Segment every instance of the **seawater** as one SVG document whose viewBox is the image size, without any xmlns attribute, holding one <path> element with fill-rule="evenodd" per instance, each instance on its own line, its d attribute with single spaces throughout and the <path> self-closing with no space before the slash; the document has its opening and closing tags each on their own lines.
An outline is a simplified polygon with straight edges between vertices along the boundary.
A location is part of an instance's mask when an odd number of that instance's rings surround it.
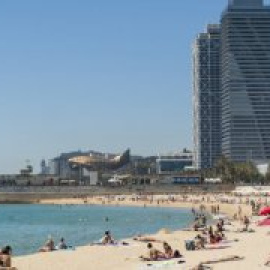
<svg viewBox="0 0 270 270">
<path fill-rule="evenodd" d="M 138 234 L 153 233 L 157 232 L 160 228 L 167 228 L 173 230 L 184 228 L 191 223 L 193 218 L 190 209 L 167 208 L 157 207 L 144 207 L 104 206 L 82 205 L 0 205 L 0 246 L 8 245 L 12 246 L 14 255 L 24 255 L 34 253 L 42 246 L 50 234 L 57 244 L 60 238 L 64 237 L 68 245 L 77 246 L 86 245 L 101 238 L 105 230 L 110 230 L 115 239 L 121 239 L 130 237 Z"/>
</svg>

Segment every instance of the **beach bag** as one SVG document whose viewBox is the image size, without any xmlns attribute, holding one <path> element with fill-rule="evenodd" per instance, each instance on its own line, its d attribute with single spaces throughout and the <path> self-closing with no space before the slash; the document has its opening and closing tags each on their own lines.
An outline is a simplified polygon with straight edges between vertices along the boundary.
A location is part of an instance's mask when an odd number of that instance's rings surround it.
<svg viewBox="0 0 270 270">
<path fill-rule="evenodd" d="M 186 240 L 185 242 L 186 250 L 195 250 L 195 241 L 193 240 Z"/>
</svg>

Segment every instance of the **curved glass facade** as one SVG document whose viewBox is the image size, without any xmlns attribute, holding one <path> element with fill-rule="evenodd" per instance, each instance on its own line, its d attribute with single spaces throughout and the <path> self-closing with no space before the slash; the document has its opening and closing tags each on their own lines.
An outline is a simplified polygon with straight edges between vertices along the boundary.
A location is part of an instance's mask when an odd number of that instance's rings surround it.
<svg viewBox="0 0 270 270">
<path fill-rule="evenodd" d="M 239 0 L 235 0 L 230 3 L 228 8 L 223 14 L 221 22 L 221 78 L 222 100 L 222 151 L 226 156 L 235 161 L 260 160 L 270 160 L 270 9 L 262 4 L 262 0 L 251 0 L 247 1 Z"/>
</svg>

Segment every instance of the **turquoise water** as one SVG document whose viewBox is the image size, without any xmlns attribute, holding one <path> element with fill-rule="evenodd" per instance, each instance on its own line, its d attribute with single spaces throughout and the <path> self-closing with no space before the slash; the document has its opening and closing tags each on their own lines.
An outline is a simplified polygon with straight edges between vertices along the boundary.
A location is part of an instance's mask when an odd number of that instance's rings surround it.
<svg viewBox="0 0 270 270">
<path fill-rule="evenodd" d="M 138 207 L 130 207 L 78 205 L 67 206 L 51 205 L 0 205 L 0 245 L 3 246 L 8 244 L 12 246 L 13 250 L 13 254 L 18 255 L 30 254 L 36 252 L 41 245 L 46 241 L 48 234 L 52 236 L 56 243 L 59 241 L 60 237 L 64 237 L 68 245 L 76 246 L 88 244 L 101 238 L 105 230 L 110 230 L 115 239 L 123 239 L 137 234 L 150 233 L 155 233 L 161 228 L 165 227 L 173 230 L 187 227 L 192 221 L 192 216 L 189 209 L 184 209 L 148 207 L 144 208 Z"/>
</svg>

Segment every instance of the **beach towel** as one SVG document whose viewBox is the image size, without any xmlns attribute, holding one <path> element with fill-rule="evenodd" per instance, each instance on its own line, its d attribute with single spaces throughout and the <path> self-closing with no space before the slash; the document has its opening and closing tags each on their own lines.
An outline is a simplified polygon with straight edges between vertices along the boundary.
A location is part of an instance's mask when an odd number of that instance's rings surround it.
<svg viewBox="0 0 270 270">
<path fill-rule="evenodd" d="M 180 260 L 176 261 L 174 260 L 168 259 L 166 260 L 160 261 L 158 262 L 148 263 L 141 268 L 143 270 L 161 268 L 169 268 L 177 266 L 177 269 L 179 269 L 179 265 L 182 264 L 186 263 L 185 262 L 184 260 Z"/>
<path fill-rule="evenodd" d="M 208 245 L 204 248 L 207 250 L 223 249 L 225 249 L 230 247 L 232 246 L 226 245 Z"/>
<path fill-rule="evenodd" d="M 130 244 L 126 242 L 119 242 L 107 244 L 104 244 L 100 242 L 92 242 L 94 243 L 90 243 L 90 246 L 116 246 L 114 247 L 121 246 L 130 246 Z"/>
</svg>

